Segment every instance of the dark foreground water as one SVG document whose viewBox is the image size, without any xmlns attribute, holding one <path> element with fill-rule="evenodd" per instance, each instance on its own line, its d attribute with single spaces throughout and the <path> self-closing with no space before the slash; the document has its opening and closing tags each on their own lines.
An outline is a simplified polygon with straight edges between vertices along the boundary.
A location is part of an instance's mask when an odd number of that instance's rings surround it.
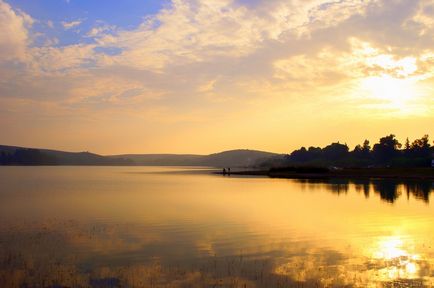
<svg viewBox="0 0 434 288">
<path fill-rule="evenodd" d="M 429 287 L 434 285 L 434 207 L 430 193 L 434 190 L 432 182 L 351 181 L 339 180 L 319 182 L 261 178 L 226 177 L 209 174 L 200 169 L 148 167 L 0 167 L 0 287 L 341 287 Z"/>
</svg>

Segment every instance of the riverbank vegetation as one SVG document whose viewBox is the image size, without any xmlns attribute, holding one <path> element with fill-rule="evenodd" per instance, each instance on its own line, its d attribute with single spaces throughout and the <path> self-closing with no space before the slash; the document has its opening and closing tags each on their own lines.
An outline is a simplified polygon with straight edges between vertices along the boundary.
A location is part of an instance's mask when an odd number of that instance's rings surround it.
<svg viewBox="0 0 434 288">
<path fill-rule="evenodd" d="M 284 167 L 310 167 L 310 169 L 318 169 L 316 167 L 327 167 L 332 169 L 347 168 L 388 168 L 392 167 L 396 168 L 425 167 L 430 167 L 434 151 L 434 146 L 431 146 L 428 135 L 425 135 L 419 139 L 416 139 L 412 142 L 407 138 L 404 145 L 397 140 L 394 133 L 380 138 L 378 143 L 371 145 L 367 139 L 352 150 L 345 144 L 337 142 L 322 148 L 312 146 L 307 148 L 303 147 L 292 152 L 280 158 L 269 159 L 260 164 L 261 168 L 269 167 L 276 169 Z"/>
</svg>

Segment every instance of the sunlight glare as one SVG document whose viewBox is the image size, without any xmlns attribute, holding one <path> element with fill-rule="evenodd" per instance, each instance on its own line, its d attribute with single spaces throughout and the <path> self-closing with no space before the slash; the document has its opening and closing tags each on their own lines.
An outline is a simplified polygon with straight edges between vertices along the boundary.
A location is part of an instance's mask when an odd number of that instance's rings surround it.
<svg viewBox="0 0 434 288">
<path fill-rule="evenodd" d="M 387 237 L 379 241 L 374 248 L 371 258 L 379 267 L 379 277 L 383 282 L 391 279 L 416 279 L 420 268 L 418 262 L 420 259 L 419 255 L 410 253 L 408 249 L 409 243 L 401 237 L 394 236 L 392 237 Z"/>
<path fill-rule="evenodd" d="M 401 108 L 412 98 L 416 97 L 416 89 L 414 81 L 411 79 L 405 79 L 395 78 L 389 75 L 384 75 L 380 76 L 370 77 L 362 80 L 362 86 L 365 91 L 373 98 L 388 101 L 391 105 L 396 107 Z"/>
<path fill-rule="evenodd" d="M 379 243 L 378 248 L 374 253 L 374 258 L 380 259 L 389 260 L 405 256 L 408 256 L 407 252 L 402 249 L 403 243 L 402 239 L 398 238 L 391 238 L 383 240 Z"/>
</svg>

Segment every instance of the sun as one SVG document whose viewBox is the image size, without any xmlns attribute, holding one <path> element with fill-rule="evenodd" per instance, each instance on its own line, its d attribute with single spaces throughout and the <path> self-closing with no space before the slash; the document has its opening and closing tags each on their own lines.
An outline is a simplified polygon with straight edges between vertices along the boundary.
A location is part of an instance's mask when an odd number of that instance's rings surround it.
<svg viewBox="0 0 434 288">
<path fill-rule="evenodd" d="M 399 108 L 405 108 L 406 104 L 417 96 L 417 88 L 415 83 L 413 79 L 409 78 L 396 78 L 390 75 L 385 75 L 370 77 L 363 79 L 361 85 L 362 89 L 367 93 L 367 96 L 376 100 L 382 100 L 386 104 L 392 107 Z"/>
</svg>

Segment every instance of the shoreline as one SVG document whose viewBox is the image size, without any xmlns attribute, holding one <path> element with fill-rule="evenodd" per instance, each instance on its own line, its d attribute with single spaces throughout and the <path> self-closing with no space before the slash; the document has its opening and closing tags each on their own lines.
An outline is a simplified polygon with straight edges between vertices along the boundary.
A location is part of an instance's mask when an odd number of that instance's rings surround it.
<svg viewBox="0 0 434 288">
<path fill-rule="evenodd" d="M 225 175 L 229 176 L 266 176 L 271 178 L 294 179 L 328 179 L 332 178 L 365 179 L 384 179 L 407 180 L 417 180 L 434 181 L 434 168 L 367 168 L 365 169 L 345 169 L 333 171 L 316 173 L 303 173 L 291 171 L 281 171 L 259 170 L 255 170 L 235 171 Z M 214 172 L 215 174 L 224 175 L 223 172 Z"/>
</svg>

